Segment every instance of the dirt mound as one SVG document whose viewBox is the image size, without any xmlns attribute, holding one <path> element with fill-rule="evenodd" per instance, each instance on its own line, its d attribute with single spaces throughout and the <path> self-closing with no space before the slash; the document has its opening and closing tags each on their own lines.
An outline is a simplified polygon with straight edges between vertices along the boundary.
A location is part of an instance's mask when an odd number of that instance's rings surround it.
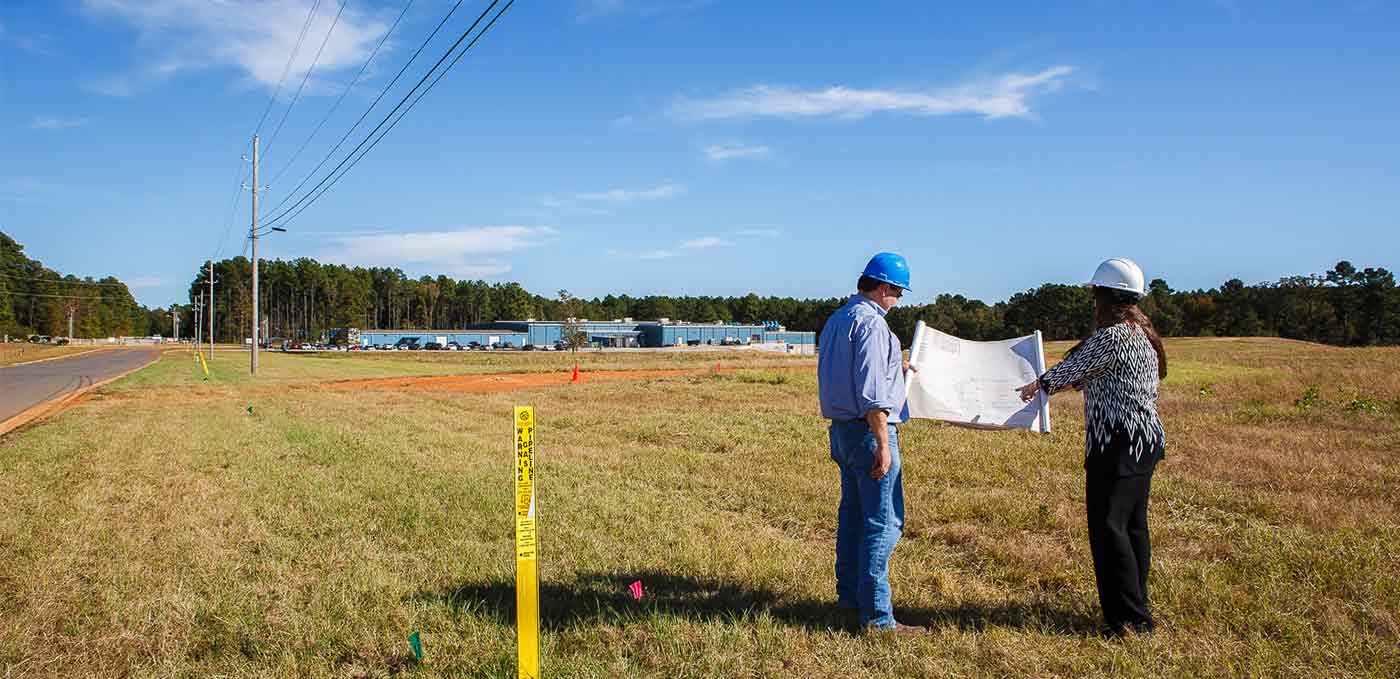
<svg viewBox="0 0 1400 679">
<path fill-rule="evenodd" d="M 443 391 L 463 393 L 488 393 L 510 391 L 533 388 L 565 386 L 571 383 L 572 372 L 567 371 L 540 373 L 504 373 L 473 375 L 455 375 L 420 377 L 375 378 L 334 382 L 321 387 L 337 390 L 412 390 Z M 708 371 L 697 369 L 651 369 L 647 370 L 600 370 L 580 373 L 580 383 L 586 383 L 636 380 L 702 374 Z"/>
</svg>

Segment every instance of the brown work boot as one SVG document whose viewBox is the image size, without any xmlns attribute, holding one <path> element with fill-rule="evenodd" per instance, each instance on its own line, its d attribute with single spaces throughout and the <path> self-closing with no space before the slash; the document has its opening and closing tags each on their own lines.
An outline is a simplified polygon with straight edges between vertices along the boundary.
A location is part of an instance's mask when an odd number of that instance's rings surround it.
<svg viewBox="0 0 1400 679">
<path fill-rule="evenodd" d="M 899 637 L 913 637 L 924 636 L 930 634 L 930 630 L 926 627 L 906 624 L 896 621 L 893 627 L 885 628 L 878 628 L 867 625 L 867 630 L 876 633 Z"/>
</svg>

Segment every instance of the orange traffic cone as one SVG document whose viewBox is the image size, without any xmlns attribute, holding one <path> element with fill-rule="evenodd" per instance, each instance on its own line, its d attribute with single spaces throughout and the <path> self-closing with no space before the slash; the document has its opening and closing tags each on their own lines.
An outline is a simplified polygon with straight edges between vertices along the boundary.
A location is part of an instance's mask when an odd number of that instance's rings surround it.
<svg viewBox="0 0 1400 679">
<path fill-rule="evenodd" d="M 580 382 L 580 375 L 578 365 L 578 363 L 576 362 L 572 373 L 571 382 Z"/>
</svg>

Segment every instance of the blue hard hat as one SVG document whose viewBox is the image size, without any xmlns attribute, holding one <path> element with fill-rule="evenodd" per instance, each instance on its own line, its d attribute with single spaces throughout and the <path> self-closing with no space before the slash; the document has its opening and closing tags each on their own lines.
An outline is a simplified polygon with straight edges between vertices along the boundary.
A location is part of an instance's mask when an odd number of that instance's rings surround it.
<svg viewBox="0 0 1400 679">
<path fill-rule="evenodd" d="M 882 252 L 873 256 L 863 271 L 864 276 L 896 286 L 906 291 L 910 290 L 910 276 L 907 261 L 903 256 L 892 252 Z"/>
</svg>

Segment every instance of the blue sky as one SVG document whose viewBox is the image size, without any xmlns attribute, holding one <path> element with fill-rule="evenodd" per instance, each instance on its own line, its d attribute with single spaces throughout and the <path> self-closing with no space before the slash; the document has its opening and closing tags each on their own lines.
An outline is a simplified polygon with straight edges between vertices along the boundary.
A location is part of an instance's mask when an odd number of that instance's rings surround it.
<svg viewBox="0 0 1400 679">
<path fill-rule="evenodd" d="M 1384 2 L 1099 2 L 947 7 L 926 2 L 743 2 L 720 0 L 520 0 L 490 33 L 345 179 L 278 233 L 260 241 L 260 255 L 401 267 L 408 273 L 519 281 L 534 292 L 677 294 L 832 296 L 846 293 L 869 254 L 890 248 L 910 257 L 916 304 L 948 291 L 994 301 L 1047 281 L 1079 282 L 1106 256 L 1129 256 L 1177 288 L 1214 287 L 1231 276 L 1254 282 L 1327 269 L 1339 259 L 1396 269 L 1400 260 L 1400 6 Z M 241 154 L 277 86 L 313 0 L 11 0 L 0 5 L 0 227 L 51 267 L 81 275 L 118 275 L 150 306 L 180 301 L 200 261 L 242 253 L 249 214 L 246 194 L 231 214 Z M 349 84 L 405 4 L 350 0 L 263 162 L 262 183 L 270 183 Z M 264 197 L 273 205 L 285 198 L 368 106 L 452 5 L 444 0 L 416 0 L 354 89 Z M 323 0 L 261 133 L 271 137 L 333 21 L 339 1 Z M 464 4 L 386 99 L 395 102 L 488 3 Z"/>
</svg>

